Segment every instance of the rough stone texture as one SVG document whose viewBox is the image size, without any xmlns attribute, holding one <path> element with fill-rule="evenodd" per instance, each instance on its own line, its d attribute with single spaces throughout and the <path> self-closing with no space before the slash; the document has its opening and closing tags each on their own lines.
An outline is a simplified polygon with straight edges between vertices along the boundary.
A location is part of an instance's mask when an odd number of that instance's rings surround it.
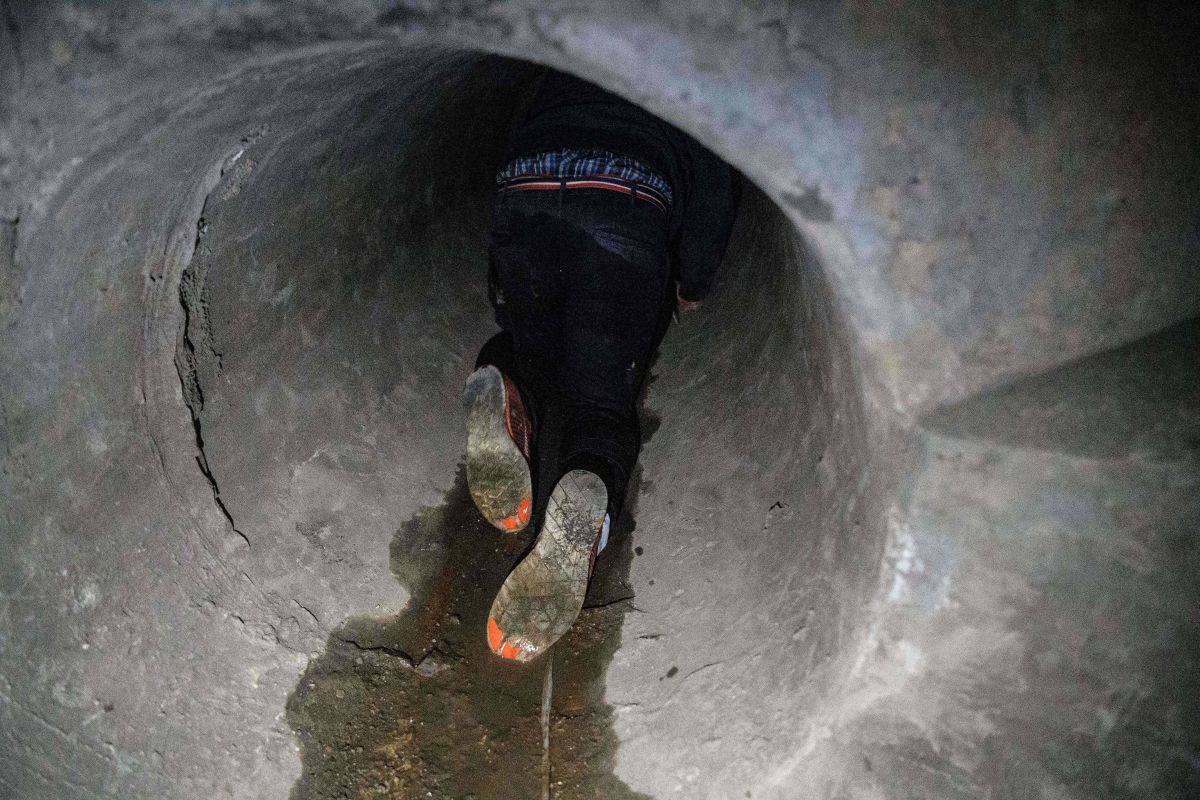
<svg viewBox="0 0 1200 800">
<path fill-rule="evenodd" d="M 715 298 L 668 338 L 646 406 L 664 420 L 646 449 L 632 580 L 638 596 L 608 676 L 607 698 L 617 710 L 617 777 L 653 797 L 1192 797 L 1200 790 L 1200 726 L 1192 701 L 1200 672 L 1196 330 L 1200 301 L 1200 178 L 1194 12 L 1131 11 L 1122 4 L 800 3 L 157 3 L 11 3 L 0 9 L 0 789 L 13 798 L 286 797 L 300 770 L 283 705 L 304 668 L 348 617 L 399 612 L 409 596 L 386 565 L 392 532 L 451 486 L 462 445 L 456 398 L 476 347 L 491 330 L 483 284 L 489 176 L 520 104 L 530 66 L 475 51 L 557 65 L 605 84 L 691 131 L 753 181 Z"/>
</svg>

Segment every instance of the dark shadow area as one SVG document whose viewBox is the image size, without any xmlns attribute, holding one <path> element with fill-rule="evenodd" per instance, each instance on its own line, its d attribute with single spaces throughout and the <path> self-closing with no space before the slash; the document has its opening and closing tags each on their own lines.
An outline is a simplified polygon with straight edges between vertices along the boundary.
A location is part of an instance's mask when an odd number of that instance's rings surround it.
<svg viewBox="0 0 1200 800">
<path fill-rule="evenodd" d="M 974 440 L 1100 459 L 1132 457 L 1158 461 L 1174 461 L 1195 457 L 1200 447 L 1200 319 L 1193 318 L 1119 348 L 1082 358 L 1051 370 L 993 390 L 959 404 L 938 409 L 921 422 L 924 428 L 938 433 Z"/>
<path fill-rule="evenodd" d="M 413 591 L 408 610 L 395 619 L 351 621 L 331 637 L 324 655 L 312 662 L 287 705 L 287 720 L 302 742 L 303 777 L 291 795 L 298 800 L 327 800 L 367 796 L 393 798 L 509 798 L 541 796 L 544 781 L 541 706 L 547 659 L 517 666 L 496 658 L 487 647 L 484 634 L 487 610 L 501 582 L 534 540 L 531 528 L 517 536 L 501 534 L 483 520 L 470 499 L 462 468 L 443 505 L 424 509 L 396 533 L 391 550 L 391 565 L 399 581 Z M 613 711 L 604 701 L 605 672 L 618 645 L 624 615 L 634 607 L 627 577 L 632 556 L 633 507 L 618 525 L 611 545 L 599 558 L 584 610 L 575 626 L 552 651 L 554 695 L 550 723 L 551 798 L 641 798 L 612 775 L 617 739 L 612 729 Z M 631 506 L 636 504 L 637 482 L 630 490 Z"/>
</svg>

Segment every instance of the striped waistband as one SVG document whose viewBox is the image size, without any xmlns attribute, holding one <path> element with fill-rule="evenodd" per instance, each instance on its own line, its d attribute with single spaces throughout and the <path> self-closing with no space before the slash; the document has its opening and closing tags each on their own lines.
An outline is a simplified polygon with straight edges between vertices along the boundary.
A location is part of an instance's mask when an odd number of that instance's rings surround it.
<svg viewBox="0 0 1200 800">
<path fill-rule="evenodd" d="M 500 182 L 499 192 L 539 190 L 590 189 L 615 191 L 649 203 L 669 215 L 670 201 L 661 192 L 646 184 L 602 175 L 592 175 L 573 178 L 565 178 L 549 175 L 532 175 L 505 179 Z"/>
</svg>

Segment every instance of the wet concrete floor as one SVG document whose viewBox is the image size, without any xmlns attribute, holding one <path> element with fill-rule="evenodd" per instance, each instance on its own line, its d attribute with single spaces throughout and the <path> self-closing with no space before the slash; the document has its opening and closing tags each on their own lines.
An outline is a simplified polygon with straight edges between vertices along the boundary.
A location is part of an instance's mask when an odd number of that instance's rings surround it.
<svg viewBox="0 0 1200 800">
<path fill-rule="evenodd" d="M 628 575 L 632 552 L 633 508 L 624 513 L 608 549 L 599 557 L 585 606 L 575 626 L 546 657 L 518 666 L 498 659 L 487 648 L 484 635 L 487 610 L 503 579 L 533 542 L 533 528 L 517 536 L 503 534 L 485 523 L 471 502 L 462 468 L 443 505 L 422 510 L 394 536 L 390 561 L 399 581 L 414 592 L 408 610 L 393 620 L 353 620 L 333 635 L 324 654 L 312 662 L 288 702 L 287 719 L 301 741 L 303 774 L 291 796 L 296 800 L 379 798 L 460 798 L 472 800 L 539 798 L 605 800 L 640 798 L 612 774 L 616 744 L 612 708 L 604 702 L 605 672 L 618 645 L 624 615 L 635 610 Z M 553 692 L 549 718 L 549 776 L 544 761 L 542 695 L 549 660 L 553 661 Z M 629 490 L 631 504 L 639 493 L 636 481 Z"/>
</svg>

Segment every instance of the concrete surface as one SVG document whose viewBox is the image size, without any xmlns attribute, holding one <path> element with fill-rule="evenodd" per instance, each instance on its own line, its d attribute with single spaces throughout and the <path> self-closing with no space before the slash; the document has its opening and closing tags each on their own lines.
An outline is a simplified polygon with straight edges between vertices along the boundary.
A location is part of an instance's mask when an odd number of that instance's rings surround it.
<svg viewBox="0 0 1200 800">
<path fill-rule="evenodd" d="M 1198 74 L 1189 57 L 1196 12 L 1048 3 L 521 3 L 3 3 L 0 13 L 0 793 L 16 798 L 286 798 L 303 769 L 285 707 L 301 676 L 352 618 L 416 614 L 387 560 L 414 517 L 451 491 L 462 447 L 457 394 L 490 324 L 483 279 L 490 179 L 537 62 L 567 69 L 611 87 L 694 134 L 745 173 L 748 192 L 715 297 L 667 338 L 645 408 L 662 422 L 645 448 L 629 581 L 635 593 L 603 689 L 615 738 L 614 777 L 631 791 L 658 798 L 1188 798 L 1200 792 L 1198 564 L 1200 407 L 1194 318 L 1200 313 Z"/>
</svg>

